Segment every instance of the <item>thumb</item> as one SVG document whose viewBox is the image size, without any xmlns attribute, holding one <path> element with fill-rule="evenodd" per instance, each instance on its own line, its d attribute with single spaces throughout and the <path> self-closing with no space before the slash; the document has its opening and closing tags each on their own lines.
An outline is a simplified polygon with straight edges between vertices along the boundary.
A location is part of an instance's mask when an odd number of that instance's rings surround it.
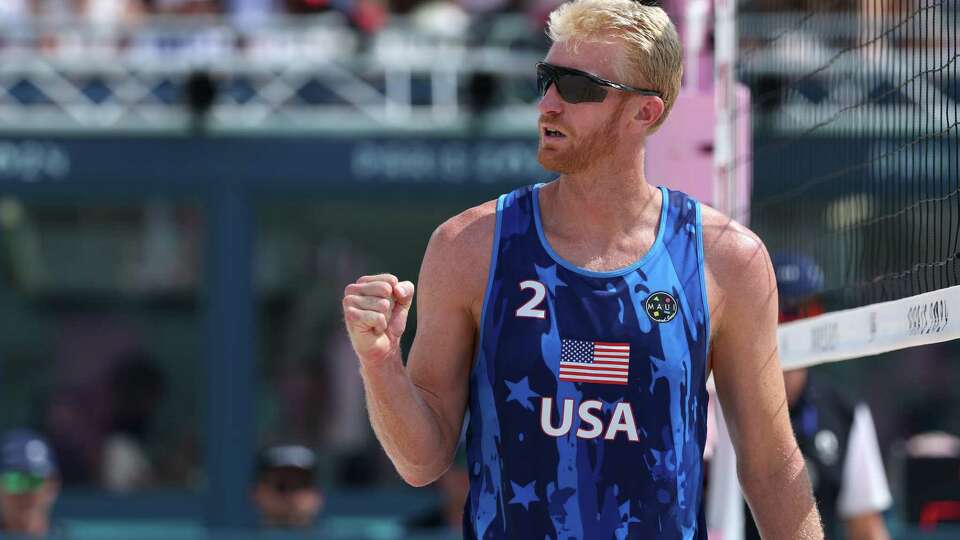
<svg viewBox="0 0 960 540">
<path fill-rule="evenodd" d="M 394 308 L 390 319 L 388 322 L 388 331 L 391 336 L 398 339 L 403 333 L 406 326 L 408 314 L 411 307 L 415 289 L 413 283 L 409 281 L 405 281 L 393 286 L 393 295 L 395 302 Z"/>
</svg>

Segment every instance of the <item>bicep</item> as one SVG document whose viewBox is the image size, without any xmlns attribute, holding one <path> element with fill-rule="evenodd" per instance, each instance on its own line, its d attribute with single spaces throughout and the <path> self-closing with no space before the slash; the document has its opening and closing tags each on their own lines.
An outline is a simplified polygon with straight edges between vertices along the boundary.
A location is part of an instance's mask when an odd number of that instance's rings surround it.
<svg viewBox="0 0 960 540">
<path fill-rule="evenodd" d="M 737 454 L 741 472 L 774 473 L 794 460 L 797 449 L 790 424 L 789 413 L 777 348 L 776 334 L 778 303 L 775 280 L 765 249 L 758 241 L 754 252 L 747 252 L 737 273 L 731 272 L 724 285 L 726 301 L 719 327 L 713 342 L 713 370 L 717 391 Z"/>
</svg>

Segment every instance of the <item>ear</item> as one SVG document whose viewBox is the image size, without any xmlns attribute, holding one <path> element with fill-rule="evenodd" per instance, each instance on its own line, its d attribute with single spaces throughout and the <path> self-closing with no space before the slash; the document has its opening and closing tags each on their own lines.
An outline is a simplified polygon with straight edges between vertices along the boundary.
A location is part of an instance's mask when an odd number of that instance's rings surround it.
<svg viewBox="0 0 960 540">
<path fill-rule="evenodd" d="M 652 127 L 663 115 L 666 109 L 665 104 L 660 97 L 652 96 L 641 96 L 636 100 L 639 101 L 634 118 L 638 126 L 642 127 L 643 131 L 648 133 Z"/>
</svg>

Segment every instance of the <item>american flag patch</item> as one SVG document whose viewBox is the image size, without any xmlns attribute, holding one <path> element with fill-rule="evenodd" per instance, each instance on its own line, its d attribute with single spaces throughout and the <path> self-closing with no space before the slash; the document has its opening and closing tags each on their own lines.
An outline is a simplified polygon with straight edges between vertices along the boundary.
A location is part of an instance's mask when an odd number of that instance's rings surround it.
<svg viewBox="0 0 960 540">
<path fill-rule="evenodd" d="M 562 339 L 559 378 L 563 381 L 607 384 L 626 385 L 628 380 L 630 357 L 630 343 L 609 343 Z"/>
</svg>

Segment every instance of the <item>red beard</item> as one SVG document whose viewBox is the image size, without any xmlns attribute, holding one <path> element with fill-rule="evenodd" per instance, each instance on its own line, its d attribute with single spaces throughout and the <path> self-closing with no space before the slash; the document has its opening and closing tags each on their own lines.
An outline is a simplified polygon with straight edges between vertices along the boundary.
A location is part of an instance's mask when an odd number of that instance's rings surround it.
<svg viewBox="0 0 960 540">
<path fill-rule="evenodd" d="M 557 142 L 559 147 L 545 148 L 542 136 L 538 150 L 538 161 L 546 170 L 564 174 L 575 174 L 586 170 L 593 164 L 612 156 L 620 141 L 619 127 L 616 121 L 625 107 L 625 103 L 621 102 L 612 114 L 610 119 L 592 132 L 579 136 L 572 135 L 560 122 L 550 122 L 558 127 L 569 136 Z"/>
</svg>

